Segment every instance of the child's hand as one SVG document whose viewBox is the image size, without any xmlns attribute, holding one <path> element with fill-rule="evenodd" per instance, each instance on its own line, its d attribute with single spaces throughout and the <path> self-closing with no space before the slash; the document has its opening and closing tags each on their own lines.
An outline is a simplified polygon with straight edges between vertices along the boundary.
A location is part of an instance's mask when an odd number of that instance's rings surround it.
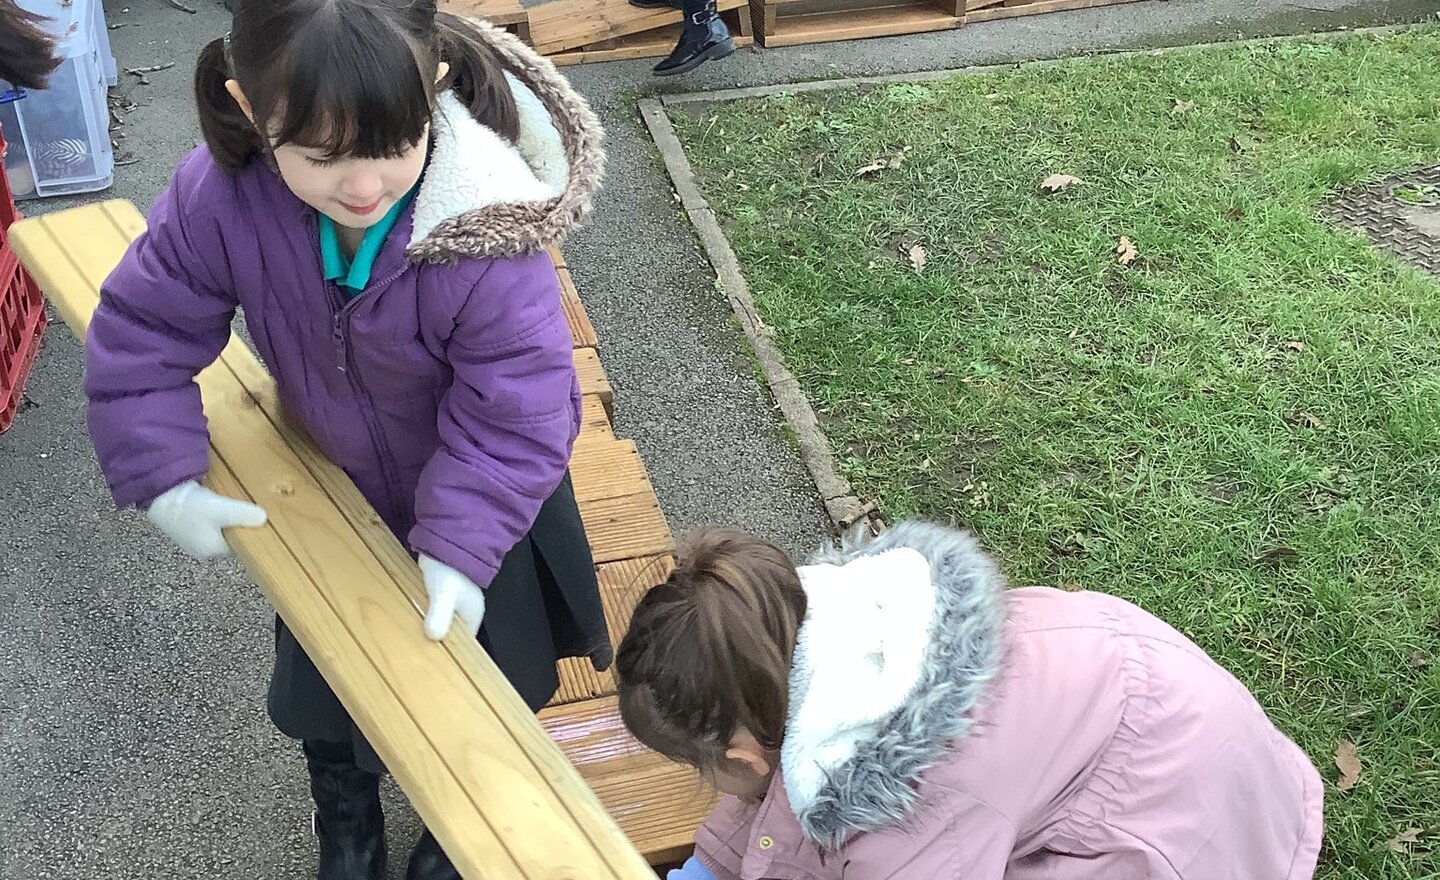
<svg viewBox="0 0 1440 880">
<path fill-rule="evenodd" d="M 267 512 L 254 504 L 218 495 L 194 481 L 188 481 L 166 492 L 153 501 L 148 510 L 149 520 L 187 553 L 198 560 L 231 555 L 223 533 L 224 529 L 238 527 L 260 527 L 267 522 Z"/>
<path fill-rule="evenodd" d="M 423 623 L 426 637 L 436 641 L 442 640 L 449 631 L 454 618 L 458 616 L 472 634 L 478 634 L 485 613 L 485 598 L 483 590 L 467 577 L 453 568 L 425 555 L 421 555 L 419 561 L 430 603 Z"/>
</svg>

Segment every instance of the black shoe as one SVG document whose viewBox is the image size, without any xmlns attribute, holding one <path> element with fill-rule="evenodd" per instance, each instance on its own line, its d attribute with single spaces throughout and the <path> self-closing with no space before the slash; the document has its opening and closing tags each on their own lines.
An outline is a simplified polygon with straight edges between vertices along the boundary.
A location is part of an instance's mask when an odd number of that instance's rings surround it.
<svg viewBox="0 0 1440 880">
<path fill-rule="evenodd" d="M 346 755 L 346 748 L 335 744 L 305 742 L 305 750 L 315 804 L 314 831 L 319 841 L 320 857 L 316 880 L 384 880 L 386 869 L 386 851 L 383 816 L 379 795 L 379 776 L 362 770 L 354 762 L 353 753 Z"/>
<path fill-rule="evenodd" d="M 673 76 L 688 73 L 707 61 L 720 59 L 735 53 L 735 46 L 728 28 L 715 11 L 715 7 L 712 2 L 706 8 L 689 16 L 685 20 L 681 37 L 676 47 L 665 60 L 656 65 L 653 72 L 657 76 Z"/>
<path fill-rule="evenodd" d="M 445 854 L 427 827 L 417 843 L 410 860 L 406 875 L 406 880 L 462 880 L 461 876 Z"/>
</svg>

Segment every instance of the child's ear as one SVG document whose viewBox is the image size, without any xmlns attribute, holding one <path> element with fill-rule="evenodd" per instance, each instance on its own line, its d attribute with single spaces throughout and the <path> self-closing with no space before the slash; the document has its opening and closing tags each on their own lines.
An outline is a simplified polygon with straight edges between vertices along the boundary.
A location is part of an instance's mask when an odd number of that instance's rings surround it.
<svg viewBox="0 0 1440 880">
<path fill-rule="evenodd" d="M 249 120 L 254 123 L 254 116 L 253 107 L 241 88 L 237 80 L 229 79 L 225 85 L 227 90 Z"/>
<path fill-rule="evenodd" d="M 731 740 L 725 754 L 726 759 L 748 766 L 757 776 L 768 776 L 773 770 L 770 753 L 753 735 L 741 730 Z"/>
</svg>

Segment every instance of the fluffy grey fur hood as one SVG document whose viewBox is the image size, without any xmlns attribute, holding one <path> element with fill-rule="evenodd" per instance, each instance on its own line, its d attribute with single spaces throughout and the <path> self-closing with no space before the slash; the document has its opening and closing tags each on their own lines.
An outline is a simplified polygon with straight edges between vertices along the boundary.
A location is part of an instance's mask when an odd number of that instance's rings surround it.
<svg viewBox="0 0 1440 880">
<path fill-rule="evenodd" d="M 858 536 L 821 552 L 800 572 L 810 605 L 798 639 L 790 682 L 791 704 L 781 762 L 787 794 L 805 835 L 825 850 L 838 850 L 850 835 L 901 823 L 916 804 L 918 777 L 940 762 L 949 744 L 970 732 L 973 711 L 997 671 L 1001 651 L 1004 583 L 995 566 L 968 533 L 928 523 L 901 523 L 879 537 Z"/>
<path fill-rule="evenodd" d="M 434 145 L 415 205 L 415 224 L 407 255 L 414 261 L 451 262 L 462 257 L 511 256 L 533 252 L 558 243 L 587 217 L 604 172 L 603 133 L 596 114 L 550 62 L 510 34 L 483 22 L 475 22 L 477 35 L 501 56 L 520 116 L 520 137 L 514 145 L 475 120 L 452 92 L 439 95 L 433 126 Z"/>
</svg>

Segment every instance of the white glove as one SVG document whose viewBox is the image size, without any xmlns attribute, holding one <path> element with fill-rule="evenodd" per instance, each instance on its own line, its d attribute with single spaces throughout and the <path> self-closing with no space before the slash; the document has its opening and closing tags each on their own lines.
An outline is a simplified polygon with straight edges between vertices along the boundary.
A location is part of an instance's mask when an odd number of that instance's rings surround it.
<svg viewBox="0 0 1440 880">
<path fill-rule="evenodd" d="M 188 481 L 164 493 L 153 501 L 147 513 L 150 521 L 187 553 L 198 560 L 231 555 L 222 530 L 235 527 L 260 527 L 267 522 L 267 512 L 254 504 L 218 495 L 195 481 Z"/>
<path fill-rule="evenodd" d="M 422 554 L 418 559 L 429 601 L 424 623 L 424 632 L 429 639 L 437 641 L 444 639 L 451 627 L 454 618 L 458 616 L 472 635 L 478 635 L 485 611 L 485 592 L 465 575 L 450 566 Z"/>
</svg>

